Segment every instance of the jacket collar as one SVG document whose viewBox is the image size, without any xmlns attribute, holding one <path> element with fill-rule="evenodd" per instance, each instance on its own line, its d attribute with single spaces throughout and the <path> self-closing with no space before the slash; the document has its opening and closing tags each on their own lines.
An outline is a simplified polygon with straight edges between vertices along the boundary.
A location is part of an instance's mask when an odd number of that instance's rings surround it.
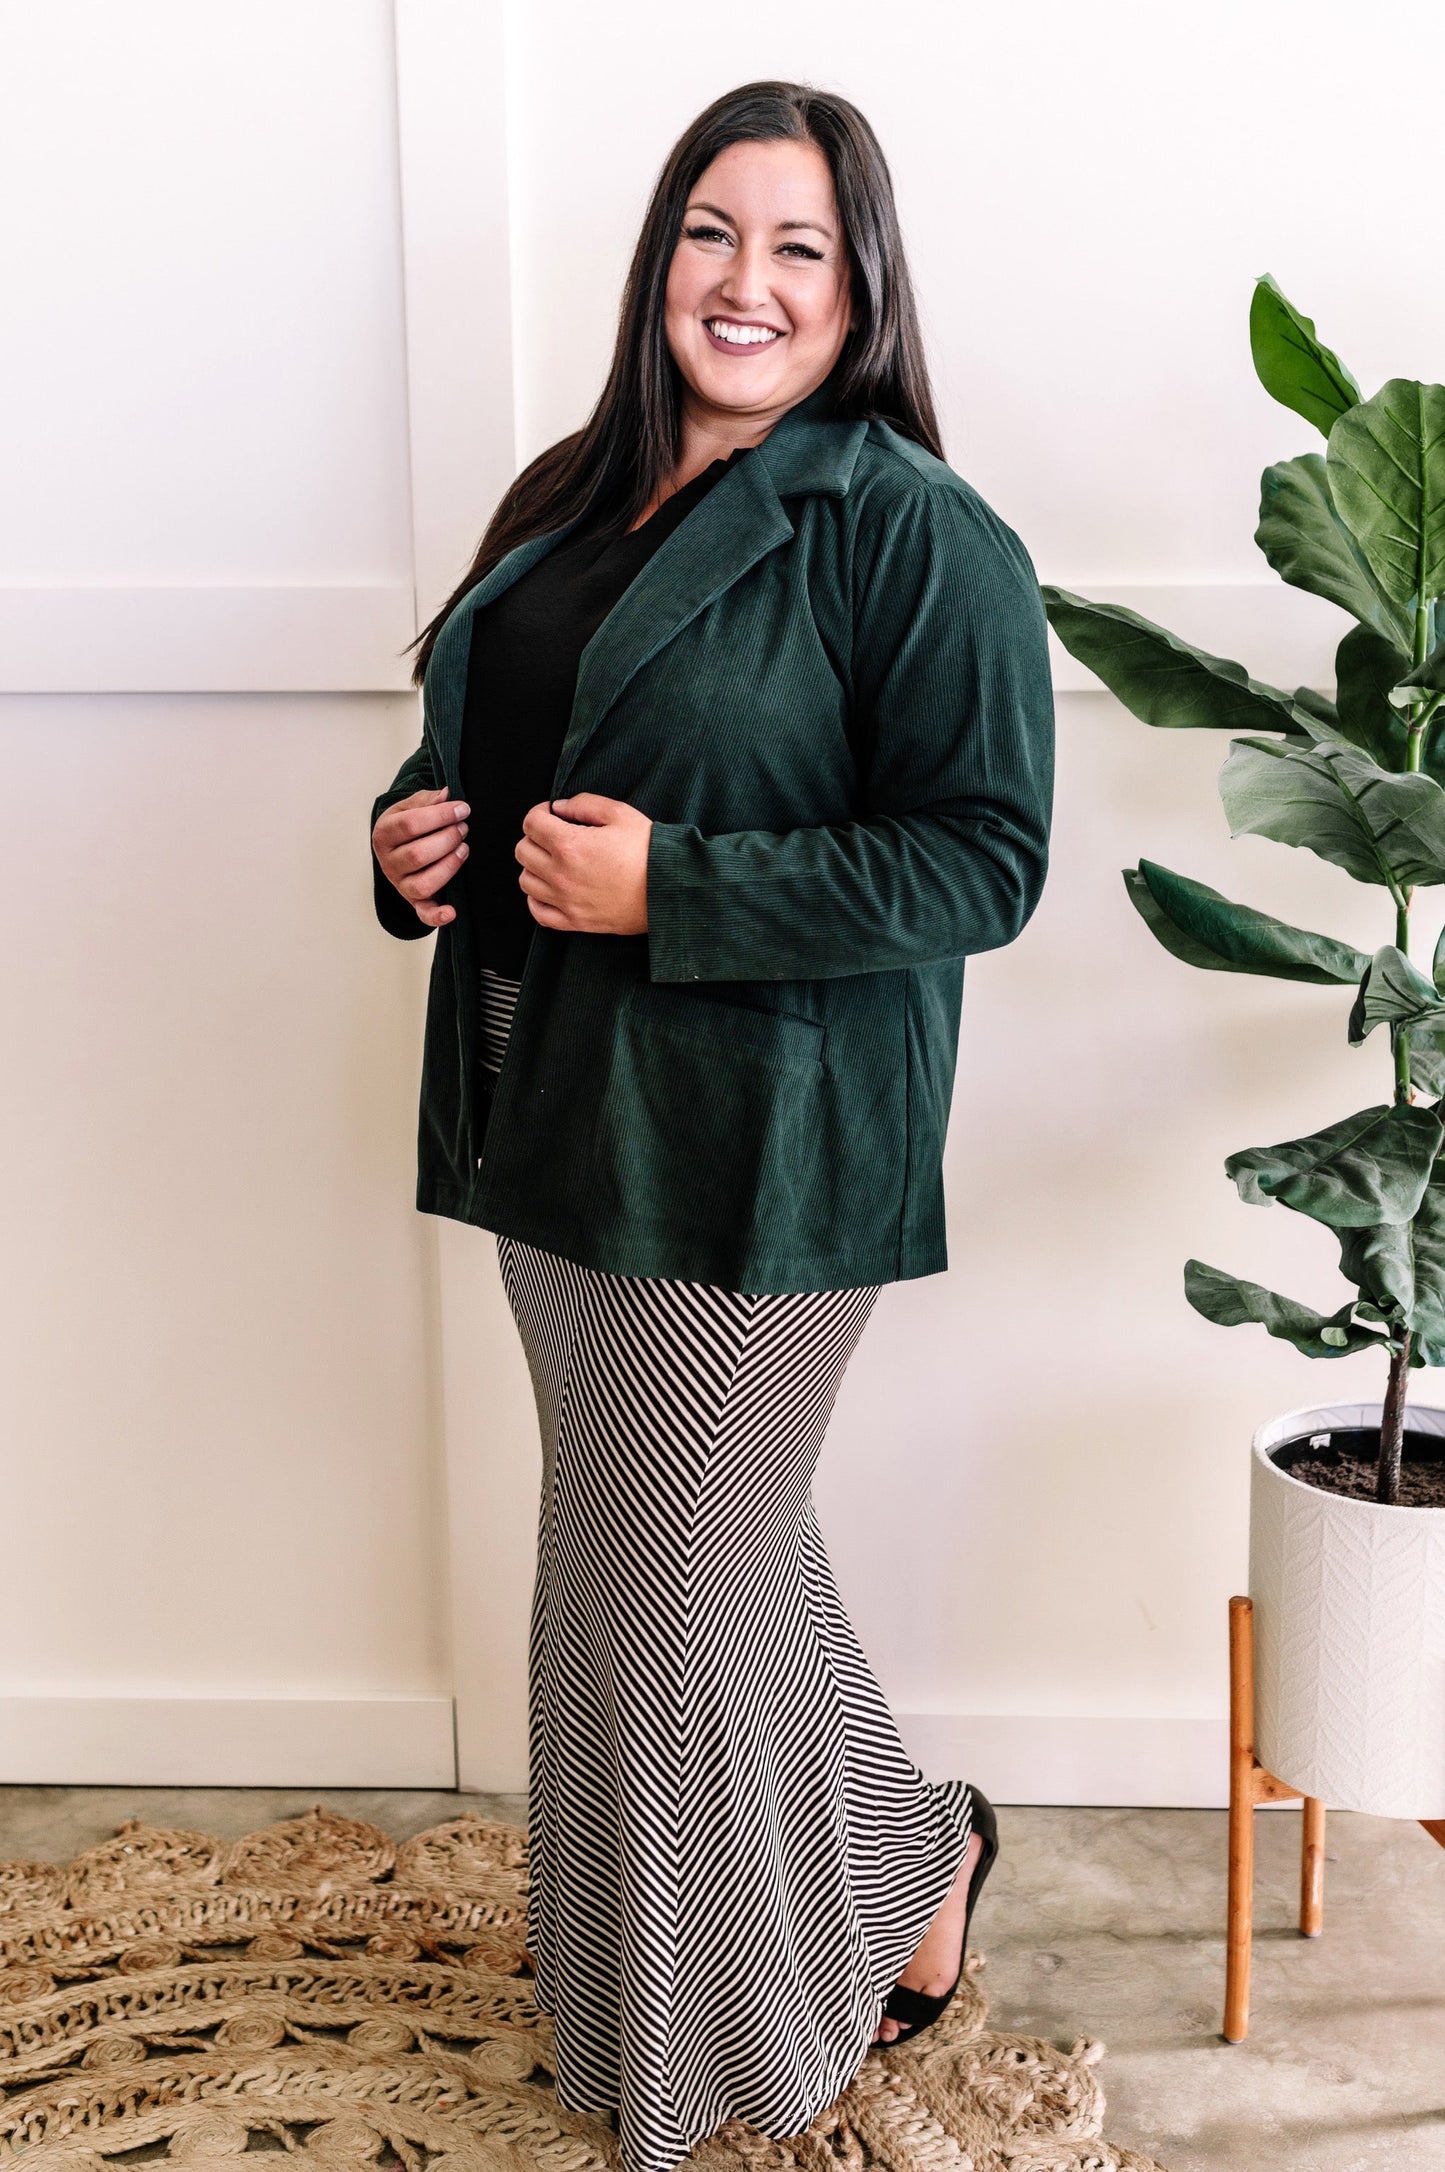
<svg viewBox="0 0 1445 2172">
<path fill-rule="evenodd" d="M 569 725 L 551 792 L 562 797 L 584 745 L 636 672 L 674 638 L 690 620 L 795 531 L 781 501 L 785 496 L 845 496 L 868 425 L 835 417 L 830 386 L 826 383 L 782 418 L 761 445 L 743 454 L 657 550 L 583 651 Z M 567 526 L 521 544 L 498 563 L 450 616 L 438 641 L 426 679 L 426 714 L 447 788 L 459 789 L 458 767 L 471 632 L 475 612 L 500 595 L 571 532 Z"/>
<path fill-rule="evenodd" d="M 779 497 L 798 495 L 844 496 L 849 487 L 858 454 L 868 429 L 867 421 L 839 419 L 834 410 L 834 395 L 831 379 L 787 413 L 756 450 L 768 469 Z"/>
</svg>

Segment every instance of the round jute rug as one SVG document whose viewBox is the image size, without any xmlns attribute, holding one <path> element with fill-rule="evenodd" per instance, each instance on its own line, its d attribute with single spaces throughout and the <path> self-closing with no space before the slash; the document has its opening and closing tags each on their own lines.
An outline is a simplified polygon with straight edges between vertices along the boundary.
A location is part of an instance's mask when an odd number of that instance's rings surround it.
<svg viewBox="0 0 1445 2172">
<path fill-rule="evenodd" d="M 398 1844 L 377 1828 L 318 1809 L 229 1844 L 202 1833 L 129 1826 L 67 1866 L 0 1863 L 0 2161 L 95 2172 L 162 2159 L 170 2172 L 220 2172 L 218 2159 L 289 2151 L 314 2172 L 613 2172 L 619 2156 L 610 2124 L 560 2107 L 552 2085 L 552 2026 L 531 1999 L 526 1946 L 526 1837 L 521 1829 L 464 1816 Z M 697 2149 L 689 2163 L 728 2172 L 1161 2172 L 1152 2160 L 1101 2141 L 1100 2046 L 1082 2040 L 1066 2053 L 1035 2039 L 991 2032 L 972 1977 L 941 2024 L 904 2050 L 872 2052 L 848 2089 L 805 2135 L 776 2143 L 734 2121 Z"/>
</svg>

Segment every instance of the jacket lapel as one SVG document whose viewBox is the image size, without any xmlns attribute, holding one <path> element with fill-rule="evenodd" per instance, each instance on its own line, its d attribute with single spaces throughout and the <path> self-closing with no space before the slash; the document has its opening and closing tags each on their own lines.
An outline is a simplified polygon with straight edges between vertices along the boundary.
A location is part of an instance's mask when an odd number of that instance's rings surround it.
<svg viewBox="0 0 1445 2172">
<path fill-rule="evenodd" d="M 787 415 L 758 447 L 743 455 L 656 552 L 583 651 L 569 725 L 550 796 L 562 797 L 580 752 L 634 675 L 696 615 L 795 531 L 781 501 L 784 495 L 845 495 L 868 424 L 834 419 L 830 388 L 825 385 Z M 499 596 L 569 534 L 573 523 L 522 543 L 504 557 L 451 614 L 438 640 L 426 676 L 425 715 L 439 771 L 449 790 L 459 790 L 458 765 L 474 612 Z"/>
<path fill-rule="evenodd" d="M 794 533 L 767 468 L 754 451 L 739 459 L 652 556 L 583 651 L 569 726 L 557 767 L 552 796 L 562 797 L 583 746 L 638 670 L 704 608 L 763 557 Z"/>
<path fill-rule="evenodd" d="M 696 615 L 795 531 L 781 500 L 784 495 L 845 495 L 868 424 L 834 419 L 832 386 L 824 385 L 785 417 L 759 446 L 739 459 L 657 551 L 583 651 L 569 727 L 553 782 L 552 797 L 563 797 L 582 748 L 636 673 Z"/>
</svg>

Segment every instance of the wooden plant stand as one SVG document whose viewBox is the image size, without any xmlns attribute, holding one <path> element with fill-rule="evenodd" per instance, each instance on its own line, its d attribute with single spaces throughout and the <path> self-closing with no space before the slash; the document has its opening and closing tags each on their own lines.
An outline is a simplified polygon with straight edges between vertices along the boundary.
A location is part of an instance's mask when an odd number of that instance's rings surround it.
<svg viewBox="0 0 1445 2172">
<path fill-rule="evenodd" d="M 1268 1772 L 1254 1754 L 1255 1701 L 1253 1603 L 1248 1597 L 1233 1597 L 1229 1603 L 1230 1667 L 1230 1775 L 1226 1981 L 1223 2036 L 1230 2043 L 1242 2042 L 1248 2034 L 1252 1940 L 1254 1864 L 1254 1809 L 1263 1802 L 1303 1802 L 1299 1929 L 1302 1936 L 1315 1937 L 1322 1931 L 1326 1805 L 1316 1798 L 1304 1797 Z M 1425 1830 L 1445 1848 L 1445 1820 L 1421 1820 Z"/>
</svg>

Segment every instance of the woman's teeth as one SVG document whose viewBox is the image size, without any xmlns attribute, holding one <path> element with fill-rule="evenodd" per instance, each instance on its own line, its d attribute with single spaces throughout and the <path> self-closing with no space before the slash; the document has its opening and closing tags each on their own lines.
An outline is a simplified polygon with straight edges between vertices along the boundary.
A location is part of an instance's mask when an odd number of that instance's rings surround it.
<svg viewBox="0 0 1445 2172">
<path fill-rule="evenodd" d="M 731 344 L 739 345 L 762 344 L 769 343 L 781 335 L 776 329 L 762 326 L 741 324 L 720 320 L 705 320 L 708 328 L 715 336 Z"/>
</svg>

